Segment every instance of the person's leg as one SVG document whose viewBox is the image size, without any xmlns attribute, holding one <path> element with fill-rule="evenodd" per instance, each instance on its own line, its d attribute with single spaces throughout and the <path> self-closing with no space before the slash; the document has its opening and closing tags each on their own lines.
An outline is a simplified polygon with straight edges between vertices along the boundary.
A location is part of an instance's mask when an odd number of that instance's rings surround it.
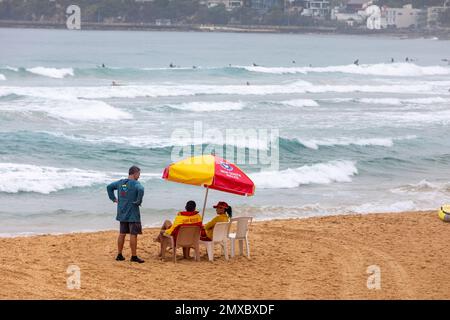
<svg viewBox="0 0 450 320">
<path fill-rule="evenodd" d="M 124 234 L 120 233 L 118 237 L 117 246 L 118 244 L 118 254 L 122 254 L 123 249 L 125 241 L 126 234 Z"/>
<path fill-rule="evenodd" d="M 138 234 L 142 234 L 142 228 L 140 223 L 130 223 L 130 247 L 132 255 L 131 260 L 131 261 L 136 262 L 142 263 L 145 261 L 137 257 L 137 238 Z"/>
<path fill-rule="evenodd" d="M 190 249 L 192 248 L 188 247 L 183 247 L 183 255 L 184 259 L 189 259 L 190 257 Z"/>
<path fill-rule="evenodd" d="M 157 242 L 161 242 L 163 236 L 162 235 L 165 231 L 171 227 L 172 225 L 171 221 L 167 220 L 166 219 L 161 227 L 160 231 L 157 237 L 155 237 L 154 241 Z"/>
<path fill-rule="evenodd" d="M 130 237 L 130 245 L 132 256 L 137 256 L 137 234 L 131 234 Z"/>
<path fill-rule="evenodd" d="M 125 260 L 125 259 L 122 254 L 125 240 L 126 234 L 129 233 L 129 227 L 128 223 L 124 222 L 120 222 L 120 228 L 119 235 L 117 241 L 117 247 L 118 253 L 116 259 L 117 261 L 121 261 Z"/>
</svg>

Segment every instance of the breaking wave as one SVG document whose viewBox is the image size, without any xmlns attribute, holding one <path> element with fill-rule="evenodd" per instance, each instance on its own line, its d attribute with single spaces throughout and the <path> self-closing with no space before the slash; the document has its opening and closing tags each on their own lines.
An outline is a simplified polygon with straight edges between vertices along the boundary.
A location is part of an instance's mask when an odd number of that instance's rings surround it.
<svg viewBox="0 0 450 320">
<path fill-rule="evenodd" d="M 297 168 L 278 171 L 273 171 L 254 173 L 249 175 L 254 182 L 257 188 L 269 189 L 274 188 L 296 188 L 301 185 L 316 184 L 328 184 L 334 182 L 351 182 L 354 175 L 358 174 L 358 170 L 355 162 L 338 160 L 325 163 L 320 163 L 312 165 L 307 165 Z"/>
</svg>

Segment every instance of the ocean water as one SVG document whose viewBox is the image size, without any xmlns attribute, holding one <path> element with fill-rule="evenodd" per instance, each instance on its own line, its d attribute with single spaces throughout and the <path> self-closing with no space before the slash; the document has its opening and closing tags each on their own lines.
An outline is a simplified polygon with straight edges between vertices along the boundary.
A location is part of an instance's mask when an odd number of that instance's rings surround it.
<svg viewBox="0 0 450 320">
<path fill-rule="evenodd" d="M 212 203 L 223 199 L 233 205 L 235 215 L 251 215 L 258 219 L 289 218 L 348 213 L 387 212 L 436 208 L 450 199 L 450 66 L 442 60 L 450 57 L 450 42 L 427 39 L 399 39 L 383 37 L 271 34 L 41 30 L 0 29 L 0 203 L 0 236 L 115 229 L 115 207 L 106 196 L 105 184 L 126 175 L 129 165 L 136 164 L 142 168 L 142 181 L 146 190 L 142 211 L 143 225 L 154 226 L 171 217 L 191 199 L 202 205 L 204 193 L 202 188 L 167 182 L 161 179 L 162 170 L 172 161 L 173 147 L 186 146 L 186 140 L 173 138 L 173 133 L 180 128 L 194 133 L 195 123 L 200 123 L 204 130 L 215 129 L 225 133 L 227 129 L 279 130 L 278 171 L 269 170 L 257 164 L 245 163 L 241 166 L 256 183 L 256 196 L 247 198 L 211 191 L 207 209 L 207 218 L 213 214 Z M 248 154 L 267 151 L 265 144 L 238 144 L 225 146 Z M 201 137 L 193 142 L 201 147 L 222 146 L 218 139 Z M 110 86 L 113 80 L 122 86 Z M 358 58 L 359 66 L 352 64 Z M 406 56 L 414 61 L 405 62 Z"/>
</svg>

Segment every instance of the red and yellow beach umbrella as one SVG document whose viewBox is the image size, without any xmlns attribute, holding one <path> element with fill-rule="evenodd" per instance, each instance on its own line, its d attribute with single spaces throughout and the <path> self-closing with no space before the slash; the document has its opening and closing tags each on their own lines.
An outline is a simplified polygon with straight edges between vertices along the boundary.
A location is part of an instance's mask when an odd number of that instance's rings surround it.
<svg viewBox="0 0 450 320">
<path fill-rule="evenodd" d="M 173 163 L 164 169 L 163 179 L 175 182 L 205 187 L 206 191 L 205 200 L 203 208 L 202 217 L 204 214 L 207 197 L 209 189 L 212 189 L 235 194 L 245 196 L 252 196 L 255 191 L 255 186 L 253 182 L 239 167 L 234 164 L 214 155 L 203 155 L 192 157 Z"/>
</svg>

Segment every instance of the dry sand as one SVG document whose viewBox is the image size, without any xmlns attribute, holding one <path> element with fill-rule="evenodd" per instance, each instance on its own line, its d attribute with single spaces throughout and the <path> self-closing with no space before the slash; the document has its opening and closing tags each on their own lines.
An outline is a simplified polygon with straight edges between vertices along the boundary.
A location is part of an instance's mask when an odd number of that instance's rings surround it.
<svg viewBox="0 0 450 320">
<path fill-rule="evenodd" d="M 236 257 L 228 262 L 218 256 L 220 248 L 216 248 L 216 260 L 211 264 L 203 255 L 205 248 L 202 248 L 202 261 L 180 260 L 176 265 L 169 259 L 164 262 L 157 259 L 158 244 L 152 241 L 157 229 L 146 229 L 139 243 L 139 255 L 147 261 L 143 264 L 133 264 L 128 261 L 115 262 L 117 232 L 104 232 L 0 239 L 0 298 L 5 299 L 450 299 L 450 224 L 440 221 L 435 212 L 410 212 L 403 213 L 339 216 L 290 220 L 280 220 L 253 223 L 250 233 L 251 261 L 244 257 Z M 81 290 L 68 290 L 66 283 L 66 268 L 73 263 L 81 269 Z M 372 265 L 379 265 L 381 273 L 381 290 L 371 290 L 367 289 L 367 268 Z M 129 259 L 130 254 L 128 247 L 123 254 Z"/>
</svg>

